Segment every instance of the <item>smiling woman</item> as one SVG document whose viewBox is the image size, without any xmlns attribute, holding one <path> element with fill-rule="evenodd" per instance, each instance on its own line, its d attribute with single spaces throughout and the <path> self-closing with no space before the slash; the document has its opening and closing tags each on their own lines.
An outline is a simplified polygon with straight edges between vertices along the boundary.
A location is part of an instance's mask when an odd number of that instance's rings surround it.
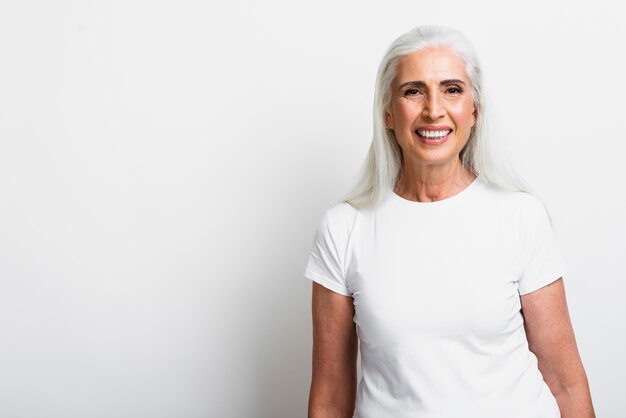
<svg viewBox="0 0 626 418">
<path fill-rule="evenodd" d="M 406 33 L 391 44 L 379 68 L 375 94 L 373 139 L 360 181 L 348 198 L 325 211 L 319 223 L 303 275 L 312 281 L 313 345 L 313 371 L 309 402 L 309 417 L 414 418 L 594 418 L 586 374 L 579 356 L 566 305 L 563 278 L 567 268 L 543 202 L 524 188 L 488 131 L 480 64 L 470 44 L 460 32 L 440 26 L 423 26 Z M 356 384 L 357 348 L 361 354 L 362 379 Z"/>
<path fill-rule="evenodd" d="M 396 74 L 391 87 L 391 99 L 389 107 L 385 112 L 386 125 L 392 132 L 402 151 L 403 175 L 399 180 L 398 191 L 412 200 L 420 200 L 415 196 L 410 195 L 416 191 L 414 180 L 429 177 L 439 184 L 459 162 L 458 156 L 467 143 L 472 129 L 476 122 L 476 110 L 467 77 L 463 60 L 449 48 L 444 46 L 427 48 L 402 57 L 396 64 Z"/>
</svg>

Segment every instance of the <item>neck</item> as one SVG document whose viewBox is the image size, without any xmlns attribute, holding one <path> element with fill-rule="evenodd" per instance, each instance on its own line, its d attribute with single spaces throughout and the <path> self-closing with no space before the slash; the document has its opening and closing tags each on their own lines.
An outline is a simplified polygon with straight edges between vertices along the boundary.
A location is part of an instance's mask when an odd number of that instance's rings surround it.
<svg viewBox="0 0 626 418">
<path fill-rule="evenodd" d="M 463 167 L 459 159 L 457 163 L 451 166 L 423 166 L 419 167 L 403 165 L 400 175 L 394 189 L 397 194 L 408 200 L 423 202 L 432 202 L 445 199 L 454 195 L 460 192 L 468 186 L 476 177 L 476 175 Z"/>
</svg>

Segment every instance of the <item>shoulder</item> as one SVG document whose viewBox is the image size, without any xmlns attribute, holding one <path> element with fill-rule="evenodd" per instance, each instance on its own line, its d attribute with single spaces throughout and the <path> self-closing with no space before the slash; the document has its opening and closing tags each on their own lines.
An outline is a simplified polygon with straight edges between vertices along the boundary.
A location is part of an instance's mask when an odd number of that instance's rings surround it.
<svg viewBox="0 0 626 418">
<path fill-rule="evenodd" d="M 552 220 L 544 201 L 536 195 L 530 192 L 516 191 L 518 192 L 511 192 L 510 200 L 512 205 L 511 210 L 518 224 L 522 235 L 531 234 L 539 230 L 552 228 Z"/>
<path fill-rule="evenodd" d="M 358 210 L 348 203 L 344 201 L 342 201 L 326 209 L 326 214 L 334 218 L 344 219 L 345 218 L 353 218 L 357 215 Z"/>
<path fill-rule="evenodd" d="M 500 202 L 504 206 L 511 210 L 522 214 L 537 213 L 545 210 L 544 204 L 540 198 L 528 191 L 516 191 L 505 189 L 501 187 L 489 184 L 486 184 L 484 188 L 489 195 Z"/>
<path fill-rule="evenodd" d="M 324 212 L 323 221 L 327 226 L 337 234 L 350 235 L 358 214 L 358 210 L 348 203 L 344 201 L 342 201 L 329 208 Z"/>
<path fill-rule="evenodd" d="M 546 222 L 551 223 L 549 214 L 546 206 L 541 198 L 529 191 L 518 191 L 506 189 L 496 185 L 486 183 L 483 188 L 484 194 L 480 197 L 481 204 L 494 207 L 511 222 L 518 224 L 522 231 L 530 224 Z"/>
<path fill-rule="evenodd" d="M 525 219 L 533 220 L 534 219 L 547 217 L 548 215 L 546 207 L 544 203 L 540 198 L 533 194 L 529 192 L 514 192 L 516 195 L 516 202 L 520 212 L 520 215 Z"/>
</svg>

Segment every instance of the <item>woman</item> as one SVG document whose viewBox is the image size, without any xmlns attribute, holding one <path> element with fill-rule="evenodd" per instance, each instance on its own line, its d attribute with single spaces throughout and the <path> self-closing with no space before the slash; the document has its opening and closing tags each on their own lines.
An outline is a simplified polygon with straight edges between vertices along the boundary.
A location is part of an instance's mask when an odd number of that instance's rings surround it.
<svg viewBox="0 0 626 418">
<path fill-rule="evenodd" d="M 469 42 L 457 31 L 437 26 L 422 26 L 402 35 L 390 46 L 380 66 L 376 82 L 373 141 L 360 180 L 350 197 L 327 210 L 320 221 L 304 275 L 312 280 L 313 342 L 313 371 L 309 402 L 309 417 L 406 418 L 410 417 L 493 418 L 594 418 L 587 378 L 578 352 L 567 309 L 562 275 L 567 271 L 543 203 L 523 186 L 494 140 L 487 135 L 484 96 L 479 62 Z M 362 378 L 356 387 L 357 348 L 360 342 Z"/>
</svg>

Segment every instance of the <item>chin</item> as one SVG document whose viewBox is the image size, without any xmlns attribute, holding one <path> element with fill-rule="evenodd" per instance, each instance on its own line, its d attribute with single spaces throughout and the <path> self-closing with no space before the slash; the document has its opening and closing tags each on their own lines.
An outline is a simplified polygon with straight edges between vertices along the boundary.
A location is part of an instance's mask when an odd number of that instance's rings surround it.
<svg viewBox="0 0 626 418">
<path fill-rule="evenodd" d="M 460 158 L 459 154 L 431 154 L 415 156 L 414 160 L 419 162 L 420 164 L 425 165 L 433 166 L 440 165 L 448 165 L 452 163 Z"/>
</svg>

